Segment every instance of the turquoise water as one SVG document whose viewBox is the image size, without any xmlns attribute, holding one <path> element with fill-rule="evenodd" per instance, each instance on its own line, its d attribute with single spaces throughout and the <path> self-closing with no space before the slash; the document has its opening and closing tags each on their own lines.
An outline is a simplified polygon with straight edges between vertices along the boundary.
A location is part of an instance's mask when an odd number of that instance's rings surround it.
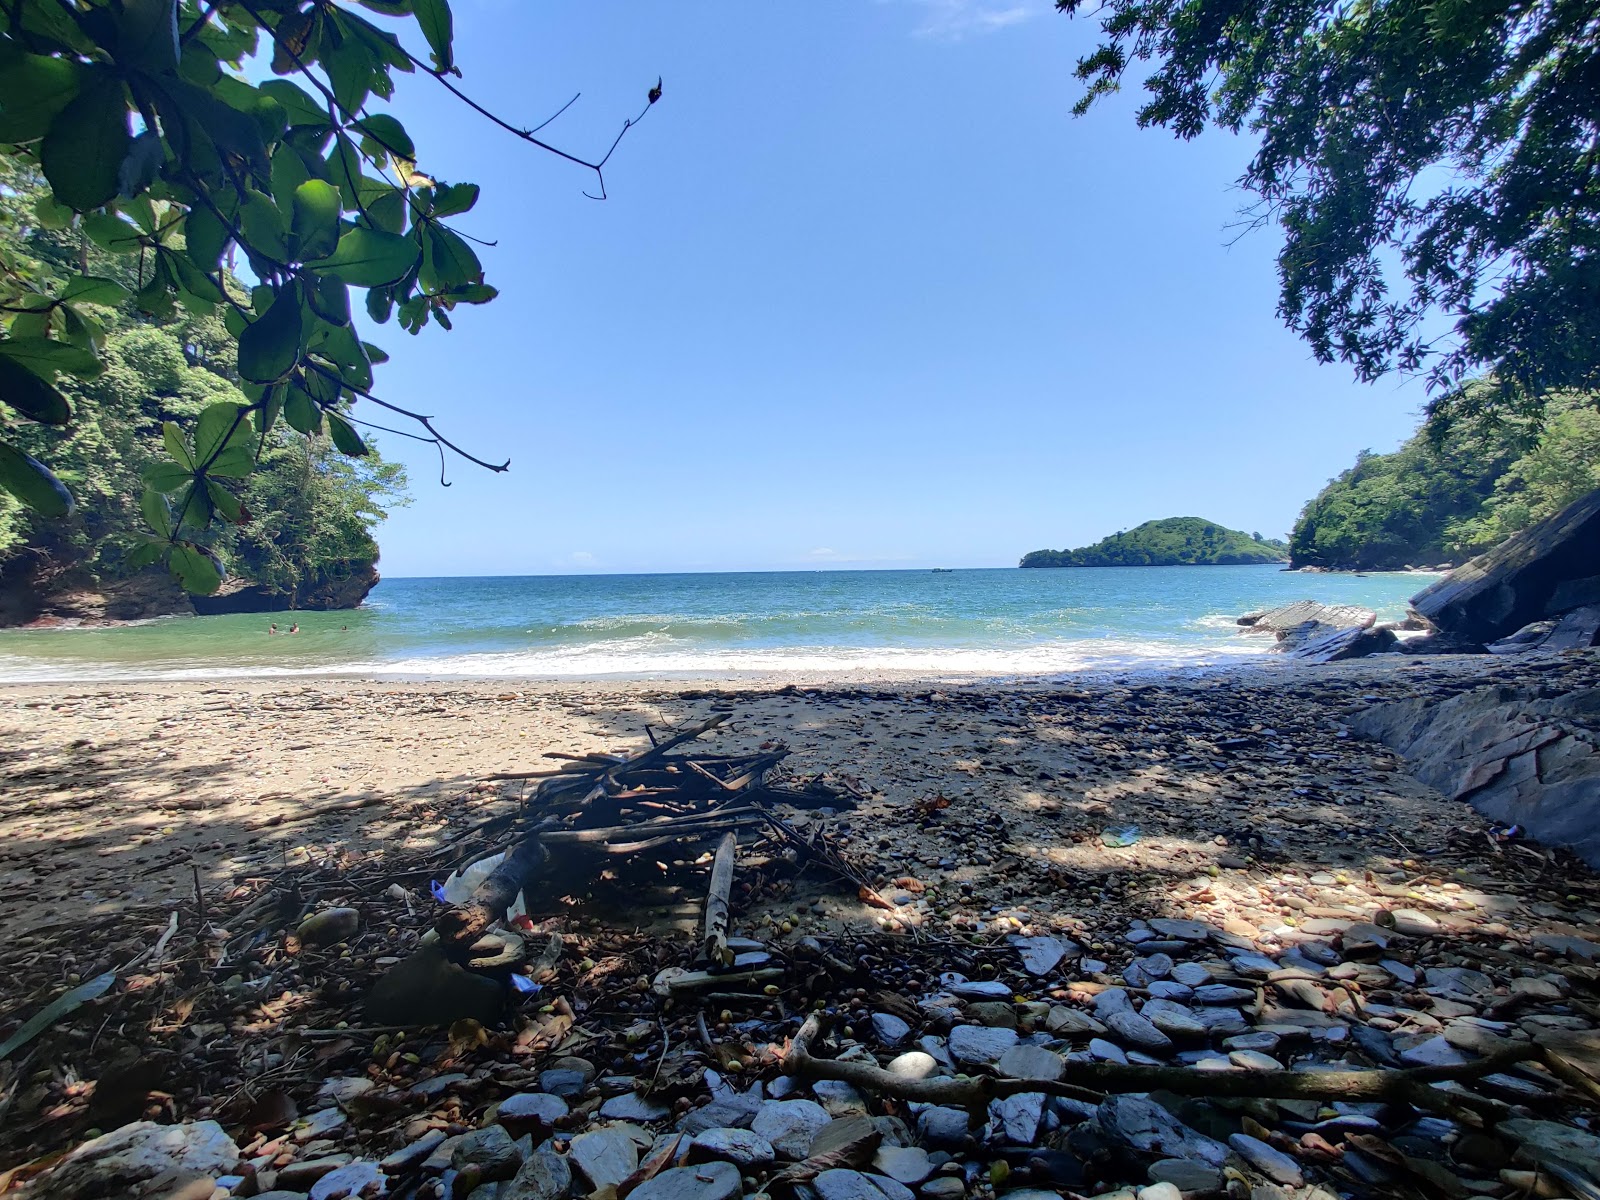
<svg viewBox="0 0 1600 1200">
<path fill-rule="evenodd" d="M 1028 570 L 885 571 L 399 579 L 383 580 L 362 609 L 343 612 L 170 618 L 117 627 L 0 631 L 0 681 L 224 676 L 339 673 L 384 676 L 570 678 L 813 672 L 1017 675 L 1228 663 L 1265 653 L 1271 641 L 1238 634 L 1233 618 L 1245 611 L 1307 598 L 1375 608 L 1383 619 L 1402 616 L 1406 600 L 1430 581 L 1426 576 L 1291 575 L 1271 566 Z M 267 636 L 269 620 L 285 628 L 297 618 L 298 636 Z"/>
</svg>

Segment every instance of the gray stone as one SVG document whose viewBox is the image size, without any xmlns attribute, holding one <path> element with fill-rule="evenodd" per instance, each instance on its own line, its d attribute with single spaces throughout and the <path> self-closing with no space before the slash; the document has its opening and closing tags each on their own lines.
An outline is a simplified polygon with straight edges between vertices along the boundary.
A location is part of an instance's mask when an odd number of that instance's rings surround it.
<svg viewBox="0 0 1600 1200">
<path fill-rule="evenodd" d="M 834 1080 L 819 1080 L 812 1085 L 813 1094 L 830 1116 L 838 1117 L 865 1114 L 867 1110 L 864 1098 L 853 1086 L 846 1082 Z"/>
<path fill-rule="evenodd" d="M 906 1185 L 915 1185 L 927 1179 L 933 1170 L 927 1151 L 915 1146 L 883 1146 L 877 1151 L 872 1164 L 874 1171 Z"/>
<path fill-rule="evenodd" d="M 1235 1133 L 1229 1137 L 1229 1146 L 1251 1165 L 1275 1182 L 1292 1187 L 1300 1187 L 1304 1181 L 1303 1171 L 1295 1160 L 1258 1139 L 1242 1133 Z"/>
<path fill-rule="evenodd" d="M 1017 1044 L 1018 1034 L 1011 1029 L 964 1025 L 952 1028 L 948 1040 L 949 1052 L 957 1062 L 973 1065 L 993 1065 L 1013 1046 Z"/>
<path fill-rule="evenodd" d="M 226 1175 L 239 1160 L 239 1149 L 215 1121 L 203 1121 L 180 1125 L 162 1125 L 139 1120 L 75 1147 L 51 1172 L 31 1184 L 30 1197 L 71 1200 L 81 1196 L 132 1195 L 149 1183 L 171 1190 L 189 1180 Z"/>
<path fill-rule="evenodd" d="M 929 1078 L 937 1074 L 940 1068 L 938 1062 L 933 1056 L 921 1051 L 909 1051 L 899 1055 L 888 1063 L 885 1069 L 891 1074 L 903 1079 L 922 1079 Z"/>
<path fill-rule="evenodd" d="M 949 1148 L 961 1146 L 969 1137 L 968 1113 L 963 1109 L 938 1106 L 929 1106 L 918 1115 L 917 1126 L 919 1137 L 928 1145 L 934 1148 Z"/>
<path fill-rule="evenodd" d="M 691 1146 L 691 1157 L 697 1159 L 718 1159 L 732 1162 L 742 1168 L 762 1166 L 772 1163 L 776 1157 L 774 1148 L 764 1138 L 750 1130 L 731 1128 L 707 1130 L 695 1136 Z"/>
<path fill-rule="evenodd" d="M 941 980 L 943 987 L 951 994 L 963 1000 L 1002 1000 L 1009 1001 L 1013 995 L 1012 989 L 1005 982 L 996 980 L 984 981 L 974 981 L 958 979 Z"/>
<path fill-rule="evenodd" d="M 1097 1018 L 1103 1021 L 1110 1015 L 1117 1012 L 1133 1012 L 1132 999 L 1126 989 L 1117 987 L 1103 989 L 1092 998 Z"/>
<path fill-rule="evenodd" d="M 1151 983 L 1148 990 L 1152 998 L 1162 999 L 1182 1003 L 1189 1001 L 1193 996 L 1193 987 L 1170 980 L 1158 980 Z"/>
<path fill-rule="evenodd" d="M 1172 1047 L 1172 1040 L 1146 1017 L 1130 1011 L 1118 1011 L 1105 1016 L 1106 1024 L 1119 1038 L 1141 1049 L 1157 1052 L 1169 1051 Z"/>
<path fill-rule="evenodd" d="M 944 1175 L 925 1182 L 919 1190 L 919 1195 L 925 1200 L 960 1200 L 965 1194 L 965 1185 L 959 1177 Z"/>
<path fill-rule="evenodd" d="M 1495 986 L 1493 980 L 1482 972 L 1460 967 L 1427 968 L 1424 973 L 1424 987 L 1429 993 L 1468 1000 L 1478 1000 L 1492 994 Z"/>
<path fill-rule="evenodd" d="M 820 1200 L 913 1200 L 913 1193 L 901 1183 L 881 1175 L 870 1175 L 849 1169 L 835 1169 L 822 1172 L 812 1181 L 811 1186 Z"/>
<path fill-rule="evenodd" d="M 893 1048 L 900 1045 L 911 1034 L 911 1026 L 901 1018 L 892 1014 L 879 1012 L 872 1014 L 871 1020 L 875 1036 L 882 1046 Z"/>
<path fill-rule="evenodd" d="M 1154 954 L 1136 960 L 1138 965 L 1149 980 L 1153 981 L 1167 978 L 1172 972 L 1174 968 L 1174 963 L 1171 957 L 1165 954 Z"/>
<path fill-rule="evenodd" d="M 1089 1054 L 1099 1060 L 1124 1064 L 1129 1061 L 1126 1052 L 1114 1043 L 1100 1038 L 1095 1038 L 1090 1040 L 1088 1047 Z"/>
<path fill-rule="evenodd" d="M 405 1172 L 418 1165 L 436 1150 L 444 1141 L 447 1135 L 441 1130 L 434 1130 L 426 1133 L 406 1146 L 392 1153 L 380 1161 L 379 1166 L 386 1174 L 397 1174 Z"/>
<path fill-rule="evenodd" d="M 1270 1032 L 1255 1031 L 1248 1033 L 1231 1036 L 1223 1040 L 1222 1045 L 1226 1051 L 1243 1051 L 1247 1050 L 1268 1053 L 1276 1049 L 1281 1040 L 1278 1034 Z"/>
<path fill-rule="evenodd" d="M 1201 1161 L 1220 1167 L 1228 1157 L 1227 1147 L 1183 1124 L 1166 1109 L 1145 1097 L 1136 1095 L 1121 1095 L 1109 1098 L 1098 1107 L 1096 1120 L 1108 1135 L 1141 1154 Z"/>
<path fill-rule="evenodd" d="M 309 1191 L 310 1200 L 341 1200 L 346 1197 L 358 1197 L 375 1198 L 387 1195 L 389 1181 L 375 1161 L 357 1160 L 323 1176 L 312 1185 Z"/>
<path fill-rule="evenodd" d="M 1159 1030 L 1171 1038 L 1191 1039 L 1204 1039 L 1208 1033 L 1208 1027 L 1192 1010 L 1174 1001 L 1153 998 L 1146 1002 L 1140 1014 Z"/>
<path fill-rule="evenodd" d="M 1399 1052 L 1399 1058 L 1405 1065 L 1414 1067 L 1459 1065 L 1472 1061 L 1472 1057 L 1453 1046 L 1441 1035 L 1437 1035 Z"/>
<path fill-rule="evenodd" d="M 539 1073 L 539 1086 L 544 1092 L 570 1099 L 582 1096 L 587 1088 L 589 1080 L 580 1072 L 576 1070 L 560 1068 L 552 1068 Z"/>
<path fill-rule="evenodd" d="M 624 1126 L 614 1124 L 575 1136 L 569 1145 L 568 1158 L 590 1185 L 590 1191 L 618 1185 L 638 1168 L 639 1148 L 630 1131 Z"/>
<path fill-rule="evenodd" d="M 771 1144 L 778 1156 L 793 1160 L 805 1159 L 815 1137 L 832 1119 L 822 1106 L 809 1100 L 764 1101 L 751 1123 L 751 1129 Z"/>
<path fill-rule="evenodd" d="M 990 1103 L 991 1128 L 1007 1143 L 1025 1145 L 1034 1144 L 1043 1114 L 1045 1097 L 1039 1093 L 1023 1093 L 995 1100 Z"/>
<path fill-rule="evenodd" d="M 662 1172 L 629 1193 L 631 1200 L 732 1200 L 742 1194 L 742 1181 L 739 1168 L 730 1163 L 717 1161 L 694 1166 L 674 1168 Z"/>
<path fill-rule="evenodd" d="M 1223 984 L 1208 984 L 1195 988 L 1195 1000 L 1204 1005 L 1234 1005 L 1253 1001 L 1256 993 L 1252 990 Z"/>
<path fill-rule="evenodd" d="M 1102 1022 L 1082 1011 L 1063 1005 L 1051 1007 L 1046 1017 L 1045 1026 L 1048 1031 L 1064 1038 L 1075 1036 L 1098 1035 L 1106 1033 L 1106 1028 Z"/>
<path fill-rule="evenodd" d="M 1408 986 L 1414 985 L 1418 978 L 1416 970 L 1411 966 L 1393 959 L 1381 959 L 1378 964 L 1399 982 Z"/>
<path fill-rule="evenodd" d="M 1140 1189 L 1136 1194 L 1136 1200 L 1183 1200 L 1182 1193 L 1173 1183 L 1162 1181 Z"/>
<path fill-rule="evenodd" d="M 451 1155 L 451 1166 L 458 1171 L 470 1166 L 479 1168 L 481 1180 L 492 1181 L 509 1179 L 517 1173 L 522 1161 L 522 1152 L 506 1129 L 498 1124 L 464 1134 L 455 1145 Z"/>
<path fill-rule="evenodd" d="M 1225 1036 L 1246 1032 L 1251 1028 L 1239 1010 L 1233 1008 L 1208 1006 L 1192 1010 L 1197 1019 L 1201 1021 L 1212 1035 Z"/>
<path fill-rule="evenodd" d="M 346 940 L 357 932 L 360 926 L 360 914 L 356 909 L 348 907 L 338 907 L 324 910 L 306 917 L 297 928 L 297 938 L 306 945 L 319 946 L 335 944 Z"/>
<path fill-rule="evenodd" d="M 763 1102 L 760 1098 L 746 1094 L 735 1094 L 716 1099 L 701 1108 L 687 1112 L 678 1124 L 678 1128 L 692 1137 L 708 1129 L 729 1127 L 748 1128 Z"/>
<path fill-rule="evenodd" d="M 1230 1062 L 1235 1066 L 1249 1070 L 1268 1071 L 1280 1071 L 1285 1069 L 1282 1063 L 1268 1055 L 1253 1049 L 1237 1049 L 1231 1051 L 1228 1056 Z"/>
<path fill-rule="evenodd" d="M 276 1182 L 284 1190 L 291 1190 L 302 1195 L 316 1182 L 326 1175 L 353 1161 L 353 1155 L 341 1153 L 309 1159 L 303 1159 L 287 1164 L 277 1172 Z M 440 1166 L 440 1171 L 446 1167 L 446 1163 Z"/>
<path fill-rule="evenodd" d="M 557 1122 L 568 1115 L 570 1106 L 558 1095 L 541 1092 L 524 1092 L 515 1094 L 501 1101 L 496 1111 L 496 1119 L 518 1135 L 553 1128 Z"/>
<path fill-rule="evenodd" d="M 1279 969 L 1279 964 L 1272 959 L 1260 954 L 1245 953 L 1233 956 L 1230 961 L 1235 973 L 1255 978 L 1265 978 Z"/>
<path fill-rule="evenodd" d="M 1208 983 L 1213 979 L 1209 970 L 1197 963 L 1179 963 L 1174 966 L 1171 977 L 1177 982 L 1190 987 L 1197 987 Z"/>
<path fill-rule="evenodd" d="M 1152 1164 L 1148 1169 L 1148 1177 L 1152 1183 L 1170 1183 L 1185 1195 L 1206 1194 L 1221 1191 L 1224 1185 L 1223 1172 L 1215 1166 L 1205 1162 L 1186 1159 L 1165 1159 Z"/>
<path fill-rule="evenodd" d="M 600 1110 L 602 1118 L 647 1123 L 665 1119 L 671 1111 L 669 1106 L 630 1091 L 613 1097 L 605 1101 Z"/>
<path fill-rule="evenodd" d="M 1012 936 L 1009 942 L 1018 949 L 1025 970 L 1036 976 L 1047 975 L 1058 966 L 1063 959 L 1081 953 L 1081 949 L 1073 943 L 1055 937 L 1043 936 L 1030 937 Z"/>
<path fill-rule="evenodd" d="M 1150 927 L 1157 933 L 1167 937 L 1187 941 L 1204 941 L 1211 933 L 1210 927 L 1198 921 L 1183 919 L 1155 918 L 1149 921 Z"/>
<path fill-rule="evenodd" d="M 1495 1131 L 1519 1144 L 1524 1154 L 1536 1162 L 1557 1159 L 1581 1169 L 1593 1180 L 1600 1181 L 1600 1136 L 1550 1121 L 1518 1118 L 1500 1122 Z"/>
<path fill-rule="evenodd" d="M 1019 1044 L 1006 1051 L 995 1066 L 999 1074 L 1020 1079 L 1056 1081 L 1060 1079 L 1065 1069 L 1065 1064 L 1059 1055 L 1041 1046 L 1030 1044 Z"/>
<path fill-rule="evenodd" d="M 529 1156 L 513 1179 L 502 1185 L 499 1200 L 565 1200 L 572 1190 L 573 1174 L 567 1159 L 546 1149 L 539 1149 Z"/>
</svg>

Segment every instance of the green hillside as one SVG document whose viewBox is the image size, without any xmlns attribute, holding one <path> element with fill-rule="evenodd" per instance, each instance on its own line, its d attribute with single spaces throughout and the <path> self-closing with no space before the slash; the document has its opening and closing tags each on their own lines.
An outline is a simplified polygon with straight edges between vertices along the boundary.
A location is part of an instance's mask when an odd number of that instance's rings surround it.
<svg viewBox="0 0 1600 1200">
<path fill-rule="evenodd" d="M 1236 565 L 1287 561 L 1286 543 L 1230 529 L 1198 517 L 1175 517 L 1146 522 L 1128 531 L 1120 532 L 1090 546 L 1072 550 L 1036 550 L 1025 555 L 1019 565 L 1024 568 L 1069 567 L 1203 565 Z"/>
</svg>

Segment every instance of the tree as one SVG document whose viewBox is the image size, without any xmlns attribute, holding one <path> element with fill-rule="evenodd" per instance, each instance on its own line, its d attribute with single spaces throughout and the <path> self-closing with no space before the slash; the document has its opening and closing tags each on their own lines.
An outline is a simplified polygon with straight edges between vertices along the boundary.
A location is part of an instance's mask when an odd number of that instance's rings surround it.
<svg viewBox="0 0 1600 1200">
<path fill-rule="evenodd" d="M 0 8 L 0 163 L 41 173 L 50 189 L 27 219 L 40 228 L 124 257 L 128 266 L 108 277 L 79 271 L 40 276 L 14 255 L 0 257 L 0 400 L 23 420 L 64 429 L 73 419 L 69 379 L 92 380 L 107 369 L 105 333 L 93 309 L 132 297 L 141 313 L 165 321 L 180 307 L 200 317 L 216 313 L 237 345 L 238 394 L 217 399 L 163 429 L 166 460 L 148 466 L 138 504 L 153 532 L 130 551 L 131 562 L 163 561 L 192 592 L 215 592 L 225 567 L 205 532 L 216 521 L 238 523 L 243 482 L 257 467 L 280 420 L 305 436 L 325 434 L 340 453 L 358 458 L 368 451 L 358 427 L 384 428 L 354 410 L 358 400 L 409 423 L 404 433 L 492 470 L 505 470 L 456 446 L 425 416 L 375 396 L 373 368 L 387 356 L 357 335 L 351 320 L 351 288 L 361 289 L 370 318 L 417 333 L 432 321 L 449 330 L 458 306 L 487 303 L 496 296 L 468 239 L 448 223 L 475 206 L 477 185 L 438 181 L 418 169 L 419 151 L 400 122 L 373 104 L 394 94 L 395 74 L 425 73 L 479 114 L 526 141 L 594 172 L 604 197 L 604 166 L 634 118 L 594 162 L 567 153 L 483 109 L 458 86 L 448 0 L 358 0 L 362 10 L 413 29 L 428 46 L 426 63 L 390 31 L 334 0 L 10 0 Z M 75 500 L 42 456 L 0 435 L 0 486 L 43 515 L 66 518 Z M 232 288 L 222 262 L 236 250 L 254 285 Z M 247 59 L 269 63 L 276 78 L 253 84 L 243 71 Z M 658 80 L 639 116 L 662 94 Z"/>
<path fill-rule="evenodd" d="M 1285 0 L 1240 4 L 1222 0 L 1107 0 L 1098 6 L 1103 43 L 1077 63 L 1077 77 L 1089 86 L 1075 111 L 1116 90 L 1135 63 L 1152 63 L 1137 121 L 1192 139 L 1210 123 L 1260 140 L 1240 183 L 1259 198 L 1255 221 L 1277 220 L 1286 238 L 1279 257 L 1280 315 L 1324 361 L 1343 360 L 1365 381 L 1393 369 L 1428 371 L 1436 417 L 1540 411 L 1544 398 L 1561 389 L 1595 393 L 1600 383 L 1600 145 L 1598 0 L 1358 0 Z M 1495 386 L 1463 390 L 1461 381 L 1481 373 Z M 1056 0 L 1059 10 L 1076 15 L 1085 0 Z"/>
</svg>

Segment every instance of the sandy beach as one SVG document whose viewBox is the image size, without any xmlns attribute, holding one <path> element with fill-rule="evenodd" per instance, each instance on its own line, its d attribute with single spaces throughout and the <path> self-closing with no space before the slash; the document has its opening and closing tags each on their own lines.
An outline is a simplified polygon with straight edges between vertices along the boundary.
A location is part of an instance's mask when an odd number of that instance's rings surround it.
<svg viewBox="0 0 1600 1200">
<path fill-rule="evenodd" d="M 1412 780 L 1387 748 L 1347 736 L 1339 717 L 1376 701 L 1452 693 L 1491 681 L 1575 690 L 1600 678 L 1593 654 L 1533 663 L 1494 658 L 1381 660 L 1305 669 L 1255 669 L 1114 681 L 920 683 L 903 679 L 835 684 L 788 680 L 547 684 L 484 681 L 401 684 L 337 679 L 0 688 L 0 886 L 9 897 L 2 924 L 6 933 L 109 912 L 159 911 L 206 889 L 325 855 L 449 863 L 448 841 L 463 828 L 514 808 L 528 785 L 480 783 L 487 774 L 547 765 L 542 753 L 640 748 L 646 723 L 660 729 L 726 709 L 733 718 L 707 745 L 730 753 L 781 740 L 796 774 L 841 773 L 873 796 L 841 838 L 887 878 L 911 874 L 951 896 L 966 887 L 987 906 L 1021 905 L 1070 917 L 1088 901 L 1256 862 L 1308 875 L 1325 870 L 1415 874 L 1427 854 L 1463 838 L 1483 846 L 1483 819 Z M 1137 827 L 1135 844 L 1111 848 L 1101 833 Z M 937 820 L 925 820 L 917 801 L 946 796 Z M 837 919 L 871 919 L 863 906 L 841 907 Z"/>
</svg>

